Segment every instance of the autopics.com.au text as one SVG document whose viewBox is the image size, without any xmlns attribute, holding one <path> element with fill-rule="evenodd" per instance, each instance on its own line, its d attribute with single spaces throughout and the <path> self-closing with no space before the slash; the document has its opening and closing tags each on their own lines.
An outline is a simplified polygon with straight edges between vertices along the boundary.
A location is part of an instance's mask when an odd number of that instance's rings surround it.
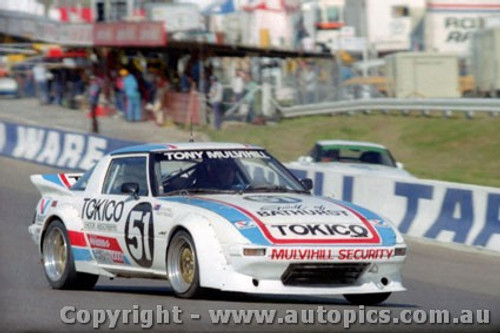
<svg viewBox="0 0 500 333">
<path fill-rule="evenodd" d="M 490 310 L 462 310 L 456 314 L 448 310 L 437 310 L 409 309 L 399 310 L 366 308 L 362 305 L 356 308 L 339 310 L 333 309 L 326 309 L 323 305 L 312 309 L 294 310 L 254 309 L 228 309 L 208 310 L 204 313 L 187 313 L 177 306 L 168 308 L 158 304 L 155 309 L 145 309 L 136 304 L 130 309 L 107 310 L 101 309 L 78 309 L 74 306 L 69 305 L 63 307 L 60 311 L 60 319 L 64 324 L 73 325 L 89 325 L 93 328 L 107 327 L 112 329 L 120 325 L 136 325 L 142 328 L 150 328 L 156 325 L 182 325 L 186 320 L 199 321 L 206 317 L 211 325 L 247 325 L 262 324 L 269 325 L 278 324 L 289 325 L 312 324 L 326 324 L 340 326 L 348 328 L 355 324 L 363 325 L 368 324 L 421 324 L 444 325 L 472 324 L 485 325 L 490 324 Z"/>
</svg>

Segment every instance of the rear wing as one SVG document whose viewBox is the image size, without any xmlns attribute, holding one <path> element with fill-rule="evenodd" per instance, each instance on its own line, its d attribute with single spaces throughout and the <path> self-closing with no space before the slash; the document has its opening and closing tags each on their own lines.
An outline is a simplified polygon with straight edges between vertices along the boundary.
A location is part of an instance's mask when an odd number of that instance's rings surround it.
<svg viewBox="0 0 500 333">
<path fill-rule="evenodd" d="M 58 174 L 44 174 L 32 175 L 30 178 L 33 184 L 35 185 L 42 196 L 49 194 L 72 195 L 71 188 L 78 180 L 84 173 L 60 173 Z"/>
</svg>

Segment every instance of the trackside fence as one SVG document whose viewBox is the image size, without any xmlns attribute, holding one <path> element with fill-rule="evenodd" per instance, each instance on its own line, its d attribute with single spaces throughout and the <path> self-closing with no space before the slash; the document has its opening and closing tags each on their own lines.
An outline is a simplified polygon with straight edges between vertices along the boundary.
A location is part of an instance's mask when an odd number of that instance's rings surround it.
<svg viewBox="0 0 500 333">
<path fill-rule="evenodd" d="M 282 118 L 290 118 L 306 116 L 336 114 L 379 111 L 383 113 L 389 113 L 389 111 L 398 111 L 407 116 L 412 111 L 420 111 L 423 116 L 428 116 L 434 113 L 440 113 L 445 117 L 451 117 L 454 112 L 459 112 L 464 113 L 467 118 L 472 118 L 477 113 L 487 113 L 495 117 L 500 111 L 500 99 L 461 98 L 457 99 L 404 99 L 382 98 L 377 98 L 373 99 L 362 99 L 323 103 L 296 106 L 286 107 L 273 103 Z"/>
</svg>

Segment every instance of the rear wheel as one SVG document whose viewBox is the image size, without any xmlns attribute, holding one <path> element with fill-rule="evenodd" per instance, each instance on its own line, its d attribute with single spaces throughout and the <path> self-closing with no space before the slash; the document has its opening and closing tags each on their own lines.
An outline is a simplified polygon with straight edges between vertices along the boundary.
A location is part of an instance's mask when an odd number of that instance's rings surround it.
<svg viewBox="0 0 500 333">
<path fill-rule="evenodd" d="M 388 299 L 388 297 L 392 294 L 389 292 L 385 293 L 380 293 L 358 294 L 345 294 L 343 295 L 346 300 L 353 304 L 358 305 L 375 305 L 383 302 Z"/>
<path fill-rule="evenodd" d="M 45 275 L 50 284 L 53 289 L 77 289 L 81 290 L 92 289 L 96 283 L 99 276 L 95 275 L 77 272 L 75 268 L 73 256 L 66 228 L 60 220 L 54 220 L 49 226 L 46 231 L 43 239 L 42 252 L 43 262 Z"/>
<path fill-rule="evenodd" d="M 182 298 L 193 298 L 199 296 L 202 290 L 199 283 L 199 271 L 195 245 L 191 235 L 185 231 L 180 231 L 175 233 L 170 242 L 167 252 L 167 276 L 175 295 Z"/>
</svg>

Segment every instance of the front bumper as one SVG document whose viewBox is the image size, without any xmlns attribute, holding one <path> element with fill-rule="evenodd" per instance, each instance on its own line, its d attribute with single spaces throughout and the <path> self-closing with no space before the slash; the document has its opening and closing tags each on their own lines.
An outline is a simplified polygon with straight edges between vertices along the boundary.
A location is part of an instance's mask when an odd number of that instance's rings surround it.
<svg viewBox="0 0 500 333">
<path fill-rule="evenodd" d="M 406 290 L 402 284 L 400 270 L 405 259 L 406 246 L 402 244 L 394 247 L 346 247 L 342 248 L 330 247 L 266 247 L 266 254 L 261 256 L 243 256 L 243 246 L 232 246 L 228 248 L 229 258 L 224 274 L 216 285 L 205 286 L 230 291 L 269 294 L 324 295 L 393 292 Z M 382 250 L 377 252 L 373 250 Z"/>
</svg>

